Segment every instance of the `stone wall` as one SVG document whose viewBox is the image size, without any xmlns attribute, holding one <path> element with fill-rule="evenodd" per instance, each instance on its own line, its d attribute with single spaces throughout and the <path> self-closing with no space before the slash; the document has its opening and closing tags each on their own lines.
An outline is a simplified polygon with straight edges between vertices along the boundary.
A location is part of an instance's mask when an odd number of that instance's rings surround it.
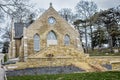
<svg viewBox="0 0 120 80">
<path fill-rule="evenodd" d="M 90 56 L 90 59 L 94 61 L 92 62 L 96 64 L 97 63 L 104 65 L 107 64 L 107 65 L 111 65 L 113 72 L 115 70 L 119 71 L 118 70 L 120 71 L 120 56 Z M 90 62 L 90 61 L 89 60 L 89 62 Z"/>
<path fill-rule="evenodd" d="M 15 55 L 16 58 L 19 56 L 21 43 L 21 39 L 16 39 L 15 42 L 15 46 L 16 50 Z"/>
<path fill-rule="evenodd" d="M 120 71 L 120 61 L 111 61 L 112 66 L 112 70 Z"/>
<path fill-rule="evenodd" d="M 85 70 L 78 68 L 74 66 L 70 65 L 71 66 L 65 66 L 51 67 L 47 67 L 33 68 L 29 68 L 20 70 L 8 71 L 7 72 L 7 76 L 18 76 L 29 75 L 33 75 L 46 74 L 54 74 L 67 73 L 71 73 L 80 72 L 84 72 Z"/>
</svg>

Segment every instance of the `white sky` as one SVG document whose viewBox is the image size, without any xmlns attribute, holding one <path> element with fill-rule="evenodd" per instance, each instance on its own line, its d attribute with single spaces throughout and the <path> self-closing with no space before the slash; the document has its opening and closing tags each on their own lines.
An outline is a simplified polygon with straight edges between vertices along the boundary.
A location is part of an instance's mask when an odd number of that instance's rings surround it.
<svg viewBox="0 0 120 80">
<path fill-rule="evenodd" d="M 80 0 L 30 0 L 33 2 L 31 3 L 36 3 L 36 5 L 37 7 L 47 9 L 49 7 L 49 3 L 52 2 L 53 6 L 57 11 L 61 9 L 62 8 L 71 8 L 73 11 L 76 5 Z M 105 9 L 113 7 L 120 5 L 120 0 L 87 0 L 90 1 L 94 1 L 97 5 L 99 9 Z"/>
</svg>

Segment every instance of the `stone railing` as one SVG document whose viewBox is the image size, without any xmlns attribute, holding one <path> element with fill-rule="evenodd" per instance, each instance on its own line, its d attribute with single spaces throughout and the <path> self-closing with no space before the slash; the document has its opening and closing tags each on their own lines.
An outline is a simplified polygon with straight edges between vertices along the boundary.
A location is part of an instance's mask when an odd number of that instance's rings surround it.
<svg viewBox="0 0 120 80">
<path fill-rule="evenodd" d="M 90 59 L 95 61 L 92 62 L 98 63 L 102 65 L 106 64 L 111 65 L 112 69 L 113 70 L 120 71 L 120 56 L 90 56 Z"/>
<path fill-rule="evenodd" d="M 112 70 L 120 71 L 120 61 L 112 61 L 110 62 L 112 66 Z"/>
<path fill-rule="evenodd" d="M 112 61 L 120 61 L 120 56 L 90 56 L 90 59 L 96 60 L 100 60 L 105 61 L 102 63 L 110 63 Z"/>
</svg>

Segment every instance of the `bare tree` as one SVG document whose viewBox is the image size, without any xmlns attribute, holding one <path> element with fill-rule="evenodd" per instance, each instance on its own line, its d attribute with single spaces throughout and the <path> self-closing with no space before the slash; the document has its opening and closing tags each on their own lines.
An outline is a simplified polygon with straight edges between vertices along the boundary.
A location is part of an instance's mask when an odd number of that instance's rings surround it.
<svg viewBox="0 0 120 80">
<path fill-rule="evenodd" d="M 80 39 L 82 42 L 83 34 L 85 34 L 85 38 L 86 44 L 84 45 L 83 43 L 82 45 L 84 49 L 84 52 L 87 53 L 88 53 L 88 49 L 87 44 L 88 43 L 87 40 L 88 40 L 87 33 L 87 26 L 90 24 L 87 24 L 87 20 L 83 20 L 79 19 L 80 20 L 77 20 L 74 22 L 75 28 L 76 29 L 78 30 L 80 37 Z"/>
<path fill-rule="evenodd" d="M 30 3 L 29 5 L 29 1 L 31 0 L 0 0 L 1 4 L 0 2 L 0 12 L 4 13 L 5 16 L 6 14 L 10 16 L 10 17 L 15 19 L 17 23 L 18 22 L 25 21 L 26 17 L 31 14 L 31 11 L 30 10 L 33 6 L 32 7 Z"/>
<path fill-rule="evenodd" d="M 77 15 L 73 14 L 72 9 L 68 8 L 63 8 L 59 11 L 58 11 L 61 16 L 67 21 L 71 23 L 75 20 L 76 16 Z"/>
<path fill-rule="evenodd" d="M 3 53 L 7 53 L 8 51 L 9 44 L 11 37 L 10 28 L 8 27 L 2 27 L 4 28 L 0 28 L 2 30 L 0 30 L 2 41 L 0 41 L 0 45 L 3 45 L 1 46 L 0 47 L 1 48 Z"/>
<path fill-rule="evenodd" d="M 3 20 L 4 15 L 5 16 L 8 15 L 11 19 L 14 18 L 16 22 L 26 21 L 27 17 L 31 14 L 30 9 L 31 9 L 31 5 L 29 4 L 29 0 L 0 0 L 1 4 L 0 2 L 0 13 L 1 13 L 3 14 L 0 14 L 0 17 L 1 17 L 3 17 L 1 18 L 0 19 L 1 19 L 2 22 Z M 9 25 L 8 24 L 6 28 L 2 28 L 0 32 L 2 31 L 4 35 L 2 35 L 2 38 L 9 39 L 10 37 L 10 31 L 7 29 L 9 29 Z"/>
<path fill-rule="evenodd" d="M 34 12 L 35 18 L 37 18 L 45 12 L 45 9 L 41 8 L 39 8 L 34 11 L 35 13 Z"/>
<path fill-rule="evenodd" d="M 11 37 L 10 27 L 4 27 L 6 28 L 2 28 L 2 32 L 3 32 L 2 36 L 1 36 L 4 41 L 10 41 Z"/>
<path fill-rule="evenodd" d="M 87 1 L 81 0 L 83 1 L 78 2 L 75 8 L 76 8 L 76 9 L 78 16 L 79 17 L 83 20 L 85 20 L 85 21 L 89 19 L 92 15 L 94 15 L 97 10 L 97 5 L 92 1 Z M 89 23 L 90 30 L 91 44 L 92 49 L 93 51 L 92 42 L 92 33 L 93 29 L 92 28 L 92 24 L 90 23 L 92 23 L 90 19 L 89 21 L 84 24 L 88 24 Z M 88 50 L 87 41 L 88 43 L 87 39 L 87 37 L 86 33 L 87 35 L 87 30 L 84 32 L 86 32 L 85 34 L 86 48 L 87 52 Z M 86 25 L 85 27 L 87 27 Z"/>
<path fill-rule="evenodd" d="M 32 4 L 29 4 L 29 1 L 31 0 L 15 0 L 14 4 L 16 4 L 16 7 L 13 7 L 16 9 L 10 14 L 12 14 L 12 18 L 13 16 L 17 23 L 18 22 L 26 22 L 27 21 L 29 16 L 34 13 L 32 9 L 33 8 Z"/>
<path fill-rule="evenodd" d="M 4 18 L 3 12 L 0 10 L 0 23 L 2 23 Z"/>
</svg>

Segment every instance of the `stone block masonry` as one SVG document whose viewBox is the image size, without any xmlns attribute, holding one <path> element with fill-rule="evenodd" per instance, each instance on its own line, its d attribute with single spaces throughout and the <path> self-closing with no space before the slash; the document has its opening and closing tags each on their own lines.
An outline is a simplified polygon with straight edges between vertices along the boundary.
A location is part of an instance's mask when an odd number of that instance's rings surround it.
<svg viewBox="0 0 120 80">
<path fill-rule="evenodd" d="M 73 73 L 80 72 L 84 72 L 86 71 L 82 69 L 74 66 L 72 65 L 68 65 L 70 66 L 64 66 L 50 67 L 46 67 L 32 68 L 28 68 L 19 70 L 9 71 L 7 72 L 7 76 L 17 76 L 30 75 L 34 75 L 47 74 L 55 74 L 68 73 Z"/>
</svg>

